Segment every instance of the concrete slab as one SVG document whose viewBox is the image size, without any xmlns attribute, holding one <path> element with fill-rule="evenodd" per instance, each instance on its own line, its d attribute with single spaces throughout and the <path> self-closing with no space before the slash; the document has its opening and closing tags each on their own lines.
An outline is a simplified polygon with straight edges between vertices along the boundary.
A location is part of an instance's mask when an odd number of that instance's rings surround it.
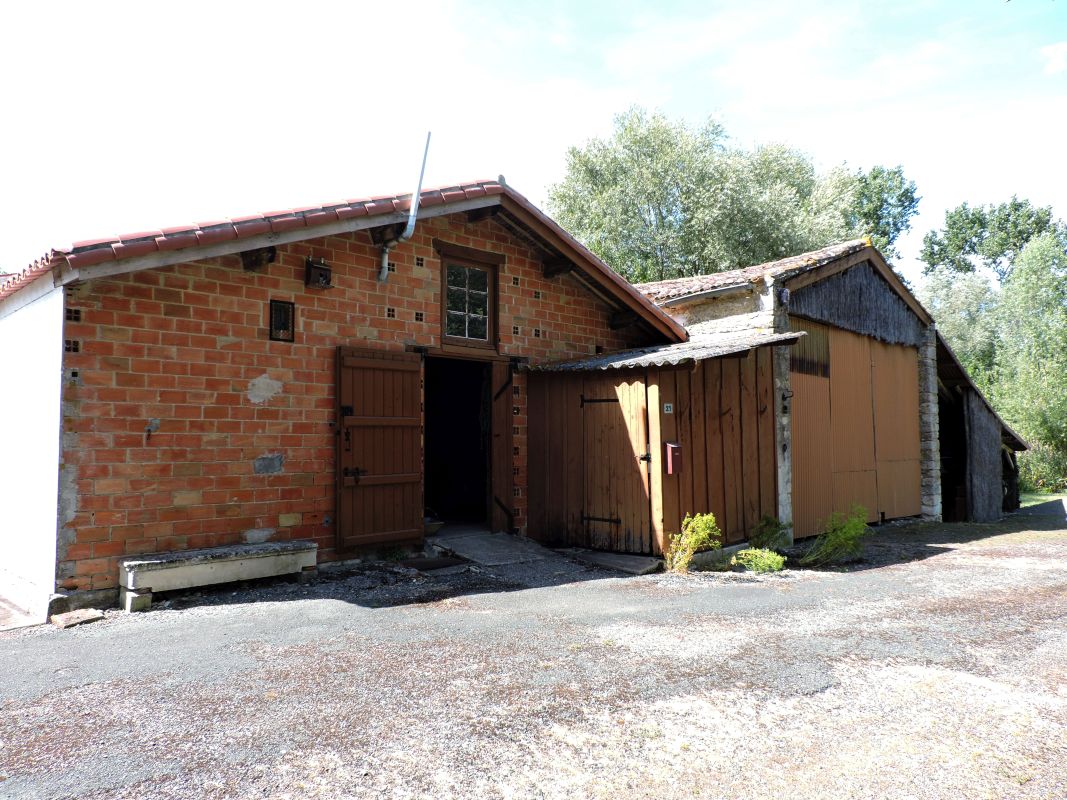
<svg viewBox="0 0 1067 800">
<path fill-rule="evenodd" d="M 571 548 L 561 551 L 567 555 L 580 561 L 600 567 L 636 575 L 650 574 L 659 571 L 663 565 L 662 559 L 648 556 L 644 556 L 595 551 L 576 548 Z"/>
<path fill-rule="evenodd" d="M 475 564 L 486 566 L 497 566 L 530 562 L 556 557 L 552 551 L 529 539 L 505 533 L 492 533 L 472 528 L 463 528 L 451 529 L 446 527 L 437 535 L 427 540 L 430 545 L 450 552 Z"/>
<path fill-rule="evenodd" d="M 17 628 L 40 624 L 42 620 L 33 616 L 0 596 L 0 631 L 9 630 Z"/>
</svg>

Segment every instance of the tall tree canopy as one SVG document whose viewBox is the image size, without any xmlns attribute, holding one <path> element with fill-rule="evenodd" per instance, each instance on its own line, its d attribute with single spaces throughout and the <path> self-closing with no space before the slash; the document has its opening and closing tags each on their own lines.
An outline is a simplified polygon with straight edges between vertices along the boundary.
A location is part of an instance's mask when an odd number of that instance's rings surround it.
<svg viewBox="0 0 1067 800">
<path fill-rule="evenodd" d="M 1050 209 L 1035 209 L 1030 203 L 1013 197 L 1008 203 L 974 208 L 964 204 L 946 214 L 946 228 L 927 235 L 923 255 L 926 264 L 924 284 L 918 293 L 968 371 L 1008 421 L 1028 439 L 1032 449 L 1021 458 L 1022 477 L 1029 488 L 1067 488 L 1067 238 L 1064 223 L 1055 220 Z"/>
<path fill-rule="evenodd" d="M 555 217 L 615 269 L 633 281 L 656 280 L 721 271 L 789 256 L 855 236 L 868 235 L 892 257 L 895 238 L 909 227 L 919 199 L 900 167 L 853 172 L 841 166 L 819 175 L 809 156 L 782 145 L 760 146 L 750 150 L 731 146 L 722 126 L 713 120 L 696 129 L 637 107 L 616 117 L 614 135 L 568 150 L 566 178 L 550 190 L 549 204 Z"/>
<path fill-rule="evenodd" d="M 1016 259 L 1030 241 L 1052 230 L 1062 237 L 1066 235 L 1063 223 L 1054 221 L 1051 208 L 1034 207 L 1030 201 L 1013 196 L 1008 202 L 992 205 L 971 207 L 966 202 L 946 212 L 944 228 L 925 234 L 920 258 L 925 263 L 924 272 L 930 272 L 939 268 L 945 268 L 959 272 L 973 272 L 978 265 L 992 270 L 1001 282 L 1007 278 Z"/>
</svg>

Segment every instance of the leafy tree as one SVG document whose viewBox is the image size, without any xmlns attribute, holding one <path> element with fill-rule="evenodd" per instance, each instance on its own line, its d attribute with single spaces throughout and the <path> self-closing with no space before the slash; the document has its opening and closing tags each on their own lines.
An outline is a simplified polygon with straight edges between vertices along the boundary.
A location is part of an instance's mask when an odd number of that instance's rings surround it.
<svg viewBox="0 0 1067 800">
<path fill-rule="evenodd" d="M 1000 341 L 996 356 L 997 382 L 993 394 L 998 405 L 1009 419 L 1018 424 L 1024 436 L 1029 436 L 1063 455 L 1067 455 L 1067 249 L 1057 232 L 1048 231 L 1025 246 L 1003 288 L 999 308 Z"/>
<path fill-rule="evenodd" d="M 927 273 L 926 278 L 917 291 L 918 297 L 937 322 L 937 327 L 949 342 L 965 368 L 983 391 L 988 390 L 992 383 L 999 334 L 997 313 L 999 296 L 988 277 L 979 273 L 960 274 L 946 267 L 940 267 Z"/>
<path fill-rule="evenodd" d="M 709 175 L 711 155 L 722 148 L 723 130 L 712 121 L 696 133 L 659 115 L 634 108 L 616 118 L 613 138 L 607 141 L 594 139 L 583 148 L 570 148 L 567 157 L 567 179 L 551 189 L 550 202 L 558 219 L 617 271 L 633 279 L 657 279 L 678 273 L 691 274 L 697 248 L 692 230 L 687 227 L 699 197 L 705 191 L 701 184 Z"/>
<path fill-rule="evenodd" d="M 906 178 L 901 165 L 891 168 L 876 166 L 867 172 L 857 171 L 853 217 L 853 225 L 862 234 L 871 236 L 873 244 L 890 260 L 899 256 L 894 244 L 901 234 L 910 229 L 912 219 L 918 212 L 919 197 L 915 183 Z"/>
<path fill-rule="evenodd" d="M 1007 278 L 1016 259 L 1030 241 L 1052 230 L 1062 237 L 1066 234 L 1063 225 L 1053 220 L 1051 207 L 1037 208 L 1027 200 L 1013 196 L 1010 201 L 996 205 L 971 207 L 966 203 L 946 212 L 944 227 L 938 231 L 931 231 L 925 235 L 920 258 L 925 264 L 924 271 L 928 272 L 943 267 L 959 272 L 973 272 L 977 263 L 992 270 L 1001 282 Z"/>
<path fill-rule="evenodd" d="M 657 280 L 727 270 L 789 256 L 869 232 L 887 248 L 908 225 L 919 198 L 899 167 L 852 173 L 842 166 L 818 175 L 809 156 L 782 145 L 765 145 L 750 150 L 729 146 L 722 126 L 712 120 L 696 130 L 636 107 L 616 117 L 613 135 L 568 150 L 566 178 L 550 190 L 549 204 L 555 217 L 621 274 L 633 281 Z"/>
</svg>

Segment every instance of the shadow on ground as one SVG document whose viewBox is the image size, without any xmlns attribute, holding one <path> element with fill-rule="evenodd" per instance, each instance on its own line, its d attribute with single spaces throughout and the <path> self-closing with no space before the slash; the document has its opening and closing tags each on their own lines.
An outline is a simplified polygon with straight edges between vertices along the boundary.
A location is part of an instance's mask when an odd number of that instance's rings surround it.
<svg viewBox="0 0 1067 800">
<path fill-rule="evenodd" d="M 153 607 L 175 609 L 248 603 L 332 599 L 369 608 L 438 603 L 466 596 L 517 591 L 608 579 L 635 579 L 631 576 L 580 562 L 542 547 L 541 552 L 517 563 L 487 564 L 466 563 L 440 570 L 421 571 L 396 562 L 369 561 L 348 567 L 326 567 L 306 583 L 287 577 L 205 587 L 200 590 L 157 594 Z M 1056 500 L 1028 507 L 991 523 L 914 523 L 877 526 L 865 542 L 863 559 L 837 568 L 799 568 L 793 559 L 788 568 L 816 572 L 854 572 L 878 569 L 930 558 L 994 536 L 1027 531 L 1055 531 L 1067 527 L 1067 514 L 1062 501 Z M 530 553 L 538 545 L 520 539 L 520 549 Z M 496 535 L 508 540 L 506 533 Z"/>
<path fill-rule="evenodd" d="M 1067 527 L 1067 513 L 1061 500 L 1054 500 L 1025 508 L 1007 515 L 999 520 L 983 523 L 943 523 L 927 522 L 893 523 L 872 527 L 873 534 L 865 541 L 863 559 L 838 569 L 846 572 L 874 569 L 926 559 L 996 536 L 1027 531 L 1057 531 Z"/>
</svg>

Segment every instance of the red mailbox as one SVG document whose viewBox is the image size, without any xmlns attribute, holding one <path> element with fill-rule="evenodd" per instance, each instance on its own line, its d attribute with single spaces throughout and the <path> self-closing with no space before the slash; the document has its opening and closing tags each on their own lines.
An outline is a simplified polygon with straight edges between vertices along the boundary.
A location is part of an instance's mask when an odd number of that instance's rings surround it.
<svg viewBox="0 0 1067 800">
<path fill-rule="evenodd" d="M 676 442 L 665 442 L 666 456 L 665 454 L 666 474 L 671 475 L 680 473 L 682 466 L 682 452 L 680 443 Z"/>
</svg>

